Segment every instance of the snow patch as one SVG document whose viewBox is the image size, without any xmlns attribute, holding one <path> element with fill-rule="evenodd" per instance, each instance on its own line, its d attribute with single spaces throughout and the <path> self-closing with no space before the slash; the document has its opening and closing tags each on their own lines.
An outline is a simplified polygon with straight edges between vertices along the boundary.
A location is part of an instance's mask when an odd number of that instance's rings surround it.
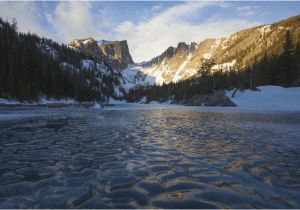
<svg viewBox="0 0 300 210">
<path fill-rule="evenodd" d="M 93 39 L 87 39 L 82 42 L 82 43 L 86 45 L 94 41 Z M 76 39 L 76 41 L 77 41 L 77 40 Z"/>
<path fill-rule="evenodd" d="M 114 42 L 114 41 L 100 40 L 98 40 L 97 43 L 98 47 L 99 46 L 107 44 L 113 44 Z"/>
<path fill-rule="evenodd" d="M 212 70 L 220 70 L 220 69 L 224 70 L 228 70 L 233 67 L 236 63 L 236 60 L 231 60 L 233 61 L 221 64 L 217 64 L 213 66 L 212 65 Z"/>
<path fill-rule="evenodd" d="M 172 80 L 173 82 L 177 82 L 182 79 L 182 77 L 184 74 L 185 73 L 181 71 L 184 70 L 185 67 L 188 63 L 192 57 L 192 53 L 189 53 L 185 61 L 180 65 L 175 74 L 175 75 Z"/>
<path fill-rule="evenodd" d="M 229 39 L 227 36 L 227 39 L 226 37 L 224 41 L 222 41 L 221 46 L 222 50 L 224 50 L 229 46 L 225 45 L 228 44 Z"/>
<path fill-rule="evenodd" d="M 37 44 L 37 46 L 41 51 L 42 53 L 47 54 L 53 58 L 54 60 L 58 60 L 59 56 L 57 51 L 47 44 L 42 42 L 41 42 Z"/>
<path fill-rule="evenodd" d="M 74 104 L 77 102 L 73 99 L 68 98 L 56 100 L 54 99 L 48 99 L 44 97 L 42 97 L 38 103 L 39 104 L 45 105 L 48 104 L 53 104 L 58 103 L 72 105 L 70 104 Z"/>
<path fill-rule="evenodd" d="M 149 102 L 149 104 L 158 104 L 160 103 L 156 101 L 153 101 Z"/>
<path fill-rule="evenodd" d="M 218 48 L 221 42 L 221 39 L 219 38 L 217 39 L 216 39 L 214 43 L 211 47 L 213 49 Z"/>
<path fill-rule="evenodd" d="M 89 70 L 93 70 L 94 69 L 103 74 L 108 76 L 111 75 L 111 71 L 110 70 L 107 66 L 102 63 L 95 62 L 92 60 L 86 59 L 82 59 L 82 64 L 81 69 Z"/>
<path fill-rule="evenodd" d="M 123 97 L 124 95 L 122 91 L 121 90 L 120 86 L 115 86 L 114 84 L 114 96 L 117 97 Z"/>
<path fill-rule="evenodd" d="M 210 59 L 212 57 L 211 53 L 204 53 L 202 57 L 205 59 Z"/>
<path fill-rule="evenodd" d="M 80 70 L 78 69 L 74 66 L 73 65 L 66 62 L 64 62 L 60 64 L 60 67 L 64 69 L 69 71 L 70 69 L 71 71 L 74 70 L 78 72 Z"/>
<path fill-rule="evenodd" d="M 162 84 L 164 80 L 162 76 L 162 72 L 164 72 L 160 69 L 155 67 L 142 66 L 137 64 L 138 65 L 131 65 L 126 69 L 122 71 L 122 75 L 126 80 L 128 83 L 132 83 L 127 87 L 133 87 L 139 85 L 148 86 L 146 85 Z"/>
<path fill-rule="evenodd" d="M 8 99 L 0 98 L 0 105 L 41 105 L 56 104 L 60 104 L 71 105 L 77 103 L 74 99 L 67 98 L 63 99 L 59 99 L 57 100 L 52 98 L 48 99 L 46 97 L 42 97 L 36 102 L 25 102 L 27 101 L 22 102 L 16 101 L 18 100 Z"/>
<path fill-rule="evenodd" d="M 91 60 L 87 59 L 82 59 L 82 69 L 91 70 L 93 68 L 94 64 L 95 63 Z"/>
<path fill-rule="evenodd" d="M 296 110 L 300 111 L 300 87 L 286 88 L 278 86 L 261 86 L 257 88 L 261 91 L 254 91 L 246 90 L 243 92 L 239 92 L 241 91 L 236 92 L 234 99 L 231 96 L 234 90 L 228 91 L 226 93 L 227 96 L 230 97 L 232 101 L 239 107 L 244 108 L 254 109 L 287 110 Z"/>
<path fill-rule="evenodd" d="M 8 99 L 2 98 L 0 98 L 0 105 L 17 105 L 21 103 L 15 100 Z"/>
<path fill-rule="evenodd" d="M 270 28 L 271 25 L 266 25 L 264 26 L 263 26 L 258 29 L 261 35 L 263 36 L 272 30 Z"/>
<path fill-rule="evenodd" d="M 114 98 L 110 97 L 108 101 L 108 104 L 126 104 L 129 103 L 125 100 L 115 100 Z"/>
<path fill-rule="evenodd" d="M 145 104 L 147 101 L 147 97 L 145 96 L 143 97 L 142 97 L 138 103 L 143 104 Z"/>
<path fill-rule="evenodd" d="M 93 107 L 91 108 L 98 109 L 102 109 L 102 107 L 99 103 L 95 103 Z"/>
</svg>

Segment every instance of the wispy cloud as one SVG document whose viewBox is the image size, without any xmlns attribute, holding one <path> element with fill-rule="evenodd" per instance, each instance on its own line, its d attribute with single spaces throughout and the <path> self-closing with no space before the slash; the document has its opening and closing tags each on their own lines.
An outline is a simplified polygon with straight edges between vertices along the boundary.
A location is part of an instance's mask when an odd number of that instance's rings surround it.
<svg viewBox="0 0 300 210">
<path fill-rule="evenodd" d="M 163 11 L 156 16 L 148 20 L 137 23 L 135 23 L 128 21 L 121 22 L 115 29 L 117 39 L 127 39 L 129 43 L 133 57 L 136 61 L 141 61 L 150 59 L 159 54 L 168 47 L 172 45 L 176 46 L 178 42 L 184 41 L 186 42 L 201 41 L 206 38 L 213 38 L 226 36 L 236 31 L 246 27 L 253 26 L 260 23 L 254 21 L 252 22 L 242 19 L 213 19 L 197 24 L 187 21 L 188 18 L 192 16 L 201 14 L 202 9 L 213 6 L 218 7 L 224 7 L 224 4 L 219 5 L 214 2 L 187 2 L 167 9 Z"/>
<path fill-rule="evenodd" d="M 252 16 L 257 14 L 257 11 L 258 7 L 254 6 L 243 6 L 241 7 L 237 7 L 237 9 L 236 9 L 239 15 L 242 16 Z"/>
<path fill-rule="evenodd" d="M 32 31 L 38 33 L 39 35 L 49 37 L 61 42 L 67 43 L 76 38 L 81 38 L 92 37 L 96 39 L 119 40 L 128 40 L 129 46 L 132 56 L 135 61 L 141 61 L 150 59 L 164 51 L 169 46 L 176 46 L 178 42 L 199 42 L 207 38 L 223 37 L 241 29 L 262 23 L 250 19 L 245 16 L 255 8 L 249 7 L 240 7 L 236 6 L 236 13 L 240 13 L 246 15 L 243 17 L 235 15 L 225 18 L 218 15 L 216 11 L 225 10 L 234 6 L 230 3 L 224 2 L 181 2 L 170 4 L 169 8 L 163 3 L 158 3 L 147 8 L 148 13 L 140 13 L 139 17 L 134 20 L 120 16 L 121 14 L 113 10 L 113 6 L 99 2 L 88 2 L 64 1 L 62 2 L 0 2 L 0 15 L 5 18 L 11 19 L 13 16 L 17 19 L 20 30 L 24 32 Z M 207 11 L 212 11 L 208 18 Z M 43 11 L 43 4 L 45 7 Z"/>
<path fill-rule="evenodd" d="M 4 2 L 0 2 L 0 16 L 6 20 L 11 21 L 13 17 L 17 20 L 18 24 L 18 29 L 23 32 L 29 32 L 36 33 L 43 36 L 47 37 L 51 37 L 51 33 L 44 25 L 42 21 L 44 17 L 44 14 L 41 14 L 37 7 L 36 3 L 34 2 L 12 2 L 2 1 Z"/>
<path fill-rule="evenodd" d="M 72 1 L 70 2 L 61 2 L 57 4 L 55 11 L 51 13 L 47 13 L 47 19 L 56 30 L 56 36 L 65 42 L 67 42 L 75 38 L 98 37 L 102 37 L 106 36 L 105 32 L 101 30 L 103 26 L 107 27 L 108 23 L 103 21 L 106 19 L 100 16 L 107 15 L 105 10 L 99 10 L 97 14 L 94 14 L 90 11 L 92 10 L 92 6 L 91 2 L 80 2 Z"/>
</svg>

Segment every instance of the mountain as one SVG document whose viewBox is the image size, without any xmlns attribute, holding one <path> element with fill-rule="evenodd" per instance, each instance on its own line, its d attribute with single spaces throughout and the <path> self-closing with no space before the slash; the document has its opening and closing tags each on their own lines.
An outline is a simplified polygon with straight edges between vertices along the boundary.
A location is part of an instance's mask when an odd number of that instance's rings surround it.
<svg viewBox="0 0 300 210">
<path fill-rule="evenodd" d="M 273 24 L 263 25 L 240 31 L 226 38 L 210 39 L 206 39 L 198 44 L 196 43 L 187 44 L 183 42 L 179 43 L 176 48 L 170 47 L 160 55 L 146 62 L 132 65 L 122 71 L 123 76 L 130 82 L 134 84 L 151 85 L 182 81 L 191 78 L 201 66 L 201 58 L 214 59 L 217 64 L 212 67 L 213 70 L 221 70 L 226 71 L 231 69 L 238 70 L 244 69 L 252 65 L 255 61 L 259 61 L 266 55 L 270 57 L 278 55 L 283 51 L 283 44 L 288 29 L 295 44 L 299 41 L 300 33 L 300 16 L 296 16 Z"/>
<path fill-rule="evenodd" d="M 109 97 L 118 98 L 122 98 L 125 94 L 123 77 L 119 72 L 109 66 L 105 61 L 101 61 L 86 53 L 79 52 L 63 45 L 61 45 L 49 39 L 42 38 L 36 35 L 28 33 L 28 34 L 17 32 L 17 28 L 16 23 L 11 24 L 0 19 L 0 98 L 14 99 L 20 101 L 36 101 L 41 99 L 42 97 L 58 99 L 71 98 L 80 101 L 92 101 L 96 100 L 103 101 L 107 101 Z"/>
<path fill-rule="evenodd" d="M 217 89 L 224 89 L 238 87 L 242 89 L 249 86 L 253 90 L 257 84 L 262 85 L 268 84 L 290 86 L 300 83 L 300 39 L 300 15 L 276 23 L 255 27 L 237 32 L 226 38 L 212 39 L 207 39 L 198 44 L 194 43 L 188 44 L 181 42 L 175 47 L 169 47 L 160 55 L 148 61 L 136 64 L 132 60 L 126 41 L 96 41 L 90 38 L 72 41 L 68 46 L 58 44 L 53 40 L 42 38 L 34 34 L 17 32 L 16 22 L 11 24 L 0 19 L 0 98 L 15 99 L 22 101 L 28 101 L 37 100 L 42 97 L 59 99 L 64 98 L 72 98 L 79 101 L 106 100 L 110 97 L 119 98 L 130 95 L 136 98 L 144 95 L 143 86 L 158 84 L 172 84 L 158 89 L 147 89 L 148 94 L 156 98 L 163 94 L 165 98 L 175 96 L 178 100 L 185 99 L 199 93 L 199 87 L 203 93 Z M 219 75 L 211 75 L 203 81 L 192 79 L 202 65 L 202 58 L 213 58 L 217 64 L 211 67 Z M 135 92 L 130 93 L 130 89 L 137 86 L 142 89 Z"/>
<path fill-rule="evenodd" d="M 104 61 L 114 69 L 120 71 L 128 67 L 129 64 L 133 64 L 133 61 L 131 55 L 130 56 L 128 45 L 126 40 L 120 41 L 109 41 L 103 40 L 97 41 L 91 38 L 86 38 L 88 39 L 76 39 L 70 42 L 68 46 L 68 47 L 79 51 L 89 55 L 93 57 L 95 59 L 99 61 Z"/>
</svg>

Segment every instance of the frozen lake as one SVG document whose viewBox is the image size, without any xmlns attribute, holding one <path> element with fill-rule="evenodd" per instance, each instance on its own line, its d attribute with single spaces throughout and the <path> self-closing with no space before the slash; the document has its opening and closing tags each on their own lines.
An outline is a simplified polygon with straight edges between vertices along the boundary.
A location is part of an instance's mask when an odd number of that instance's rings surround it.
<svg viewBox="0 0 300 210">
<path fill-rule="evenodd" d="M 69 108 L 51 109 L 40 107 L 0 107 L 0 208 L 300 208 L 300 112 L 272 112 L 246 111 L 233 108 L 214 108 L 150 105 L 119 105 L 102 109 Z"/>
</svg>

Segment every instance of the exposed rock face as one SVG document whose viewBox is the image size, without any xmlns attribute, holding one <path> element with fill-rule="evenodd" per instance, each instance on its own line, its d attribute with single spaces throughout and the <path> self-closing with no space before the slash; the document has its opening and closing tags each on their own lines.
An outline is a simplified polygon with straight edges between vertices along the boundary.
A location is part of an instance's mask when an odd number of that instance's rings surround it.
<svg viewBox="0 0 300 210">
<path fill-rule="evenodd" d="M 145 76 L 140 78 L 134 77 L 136 82 L 140 84 L 150 84 L 148 81 L 154 82 L 156 84 L 175 82 L 187 79 L 194 75 L 201 65 L 201 58 L 214 58 L 217 64 L 211 69 L 216 70 L 230 71 L 228 70 L 240 70 L 251 65 L 255 59 L 260 60 L 266 54 L 271 57 L 271 56 L 280 54 L 283 48 L 283 44 L 285 40 L 286 31 L 290 29 L 292 39 L 296 43 L 300 38 L 300 16 L 296 16 L 273 24 L 260 26 L 240 31 L 226 38 L 212 39 L 207 39 L 198 44 L 195 43 L 187 44 L 183 42 L 179 43 L 177 47 L 169 47 L 165 52 L 149 61 L 133 66 L 123 71 L 124 78 L 129 70 L 130 72 L 130 76 L 132 77 L 134 71 L 142 71 Z M 148 77 L 152 77 L 152 79 L 145 78 Z"/>
<path fill-rule="evenodd" d="M 127 42 L 126 40 L 120 41 L 107 41 L 105 40 L 97 41 L 91 38 L 87 38 L 89 39 L 77 39 L 71 42 L 68 46 L 69 47 L 78 50 L 91 56 L 99 61 L 104 61 L 108 64 L 113 68 L 119 71 L 120 71 L 128 67 L 129 64 L 133 64 L 133 61 L 128 48 Z"/>
<path fill-rule="evenodd" d="M 218 90 L 220 91 L 216 91 L 212 94 L 210 94 L 196 95 L 189 99 L 186 105 L 191 106 L 221 106 L 225 107 L 232 106 L 236 106 L 236 104 L 229 99 L 225 94 L 224 90 Z"/>
<path fill-rule="evenodd" d="M 129 51 L 129 50 L 126 39 L 122 41 L 118 41 L 108 42 L 102 41 L 102 42 L 99 46 L 102 51 L 106 57 L 109 64 L 114 68 L 120 71 L 128 67 L 128 64 L 133 64 L 133 61 Z"/>
</svg>

